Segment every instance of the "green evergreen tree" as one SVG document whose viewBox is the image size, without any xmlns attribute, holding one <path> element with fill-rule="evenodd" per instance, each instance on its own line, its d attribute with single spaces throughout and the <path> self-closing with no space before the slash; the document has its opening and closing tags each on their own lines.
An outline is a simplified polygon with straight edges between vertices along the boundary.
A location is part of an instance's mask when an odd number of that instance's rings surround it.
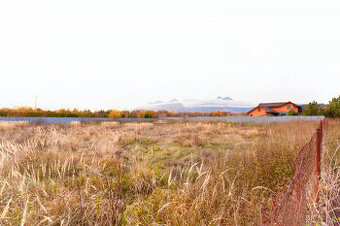
<svg viewBox="0 0 340 226">
<path fill-rule="evenodd" d="M 326 111 L 325 109 L 325 114 L 328 118 L 329 117 L 333 118 L 340 117 L 340 95 L 338 98 L 334 98 L 331 100 L 327 106 Z"/>
<path fill-rule="evenodd" d="M 312 101 L 314 102 L 310 102 L 303 111 L 302 114 L 302 115 L 307 116 L 312 116 L 323 115 L 324 113 L 322 107 L 320 107 L 316 101 Z"/>
</svg>

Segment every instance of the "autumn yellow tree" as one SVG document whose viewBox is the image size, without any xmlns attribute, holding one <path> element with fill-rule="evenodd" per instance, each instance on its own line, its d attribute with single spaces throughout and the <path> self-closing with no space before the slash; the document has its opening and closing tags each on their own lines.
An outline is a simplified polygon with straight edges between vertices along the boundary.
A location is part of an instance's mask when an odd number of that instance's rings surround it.
<svg viewBox="0 0 340 226">
<path fill-rule="evenodd" d="M 223 116 L 223 113 L 221 111 L 217 110 L 216 110 L 214 114 L 214 116 Z"/>
<path fill-rule="evenodd" d="M 122 118 L 129 118 L 129 111 L 123 111 L 121 112 Z"/>
<path fill-rule="evenodd" d="M 122 114 L 121 113 L 120 111 L 116 110 L 111 110 L 109 116 L 111 118 L 115 118 L 113 119 L 120 118 Z"/>
<path fill-rule="evenodd" d="M 139 111 L 136 111 L 137 118 L 144 118 L 144 116 L 143 112 Z"/>
</svg>

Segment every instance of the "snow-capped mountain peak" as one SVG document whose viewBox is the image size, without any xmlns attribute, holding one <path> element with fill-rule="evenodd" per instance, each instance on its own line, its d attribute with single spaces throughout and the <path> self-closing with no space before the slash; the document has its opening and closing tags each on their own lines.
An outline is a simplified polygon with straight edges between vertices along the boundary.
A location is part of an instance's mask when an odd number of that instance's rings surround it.
<svg viewBox="0 0 340 226">
<path fill-rule="evenodd" d="M 229 97 L 222 97 L 220 96 L 215 99 L 209 100 L 202 100 L 192 99 L 188 100 L 188 99 L 180 101 L 174 98 L 169 101 L 159 101 L 151 102 L 137 109 L 152 110 L 174 110 L 177 112 L 193 112 L 197 111 L 202 112 L 213 112 L 217 110 L 231 112 L 246 112 L 255 106 L 255 104 L 249 103 L 242 101 L 236 101 Z"/>
<path fill-rule="evenodd" d="M 233 99 L 227 96 L 225 97 L 218 96 L 217 99 L 224 100 L 228 100 L 233 101 Z"/>
</svg>

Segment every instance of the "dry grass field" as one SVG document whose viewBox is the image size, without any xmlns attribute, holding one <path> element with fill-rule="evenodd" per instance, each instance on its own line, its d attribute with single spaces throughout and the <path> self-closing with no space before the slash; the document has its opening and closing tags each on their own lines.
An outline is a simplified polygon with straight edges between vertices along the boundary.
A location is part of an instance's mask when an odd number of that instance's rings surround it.
<svg viewBox="0 0 340 226">
<path fill-rule="evenodd" d="M 260 222 L 261 208 L 263 214 L 269 211 L 276 193 L 284 190 L 285 186 L 294 172 L 294 163 L 295 155 L 304 144 L 308 142 L 316 127 L 317 122 L 296 122 L 261 124 L 236 124 L 217 122 L 179 122 L 158 121 L 154 122 L 131 122 L 73 123 L 69 125 L 32 125 L 22 124 L 0 128 L 0 225 L 160 225 L 256 225 Z"/>
</svg>

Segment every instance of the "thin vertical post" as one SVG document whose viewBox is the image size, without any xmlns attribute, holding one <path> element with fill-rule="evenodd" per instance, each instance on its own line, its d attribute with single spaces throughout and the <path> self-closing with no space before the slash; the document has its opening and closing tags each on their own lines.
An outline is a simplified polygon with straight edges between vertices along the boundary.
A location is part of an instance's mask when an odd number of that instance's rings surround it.
<svg viewBox="0 0 340 226">
<path fill-rule="evenodd" d="M 321 151 L 322 137 L 323 121 L 321 121 L 319 126 L 316 130 L 316 140 L 315 144 L 316 158 L 316 172 L 315 170 L 316 178 L 316 203 L 318 206 L 319 200 L 319 186 L 321 175 Z"/>
</svg>

